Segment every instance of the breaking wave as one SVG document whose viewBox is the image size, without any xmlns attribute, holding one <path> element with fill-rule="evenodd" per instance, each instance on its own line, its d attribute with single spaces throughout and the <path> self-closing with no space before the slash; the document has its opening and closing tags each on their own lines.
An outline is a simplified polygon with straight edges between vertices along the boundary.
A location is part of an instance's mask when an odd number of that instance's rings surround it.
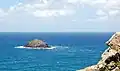
<svg viewBox="0 0 120 71">
<path fill-rule="evenodd" d="M 14 48 L 26 49 L 48 49 L 49 50 L 58 48 L 62 48 L 64 46 L 52 46 L 48 48 L 34 48 L 21 46 L 18 46 Z M 65 47 L 63 48 L 67 48 L 69 47 Z"/>
</svg>

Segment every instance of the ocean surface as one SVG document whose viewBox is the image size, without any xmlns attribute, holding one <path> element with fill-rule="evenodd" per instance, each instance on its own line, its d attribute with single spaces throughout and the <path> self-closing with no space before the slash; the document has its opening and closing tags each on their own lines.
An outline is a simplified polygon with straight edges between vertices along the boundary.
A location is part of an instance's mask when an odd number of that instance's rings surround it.
<svg viewBox="0 0 120 71">
<path fill-rule="evenodd" d="M 0 71 L 73 71 L 89 66 L 97 63 L 100 59 L 101 54 L 105 51 L 104 50 L 108 48 L 105 44 L 105 42 L 114 34 L 112 33 L 0 33 Z M 47 42 L 53 48 L 49 49 L 27 49 L 22 46 L 26 44 L 27 44 L 28 41 L 33 39 L 41 39 Z"/>
</svg>

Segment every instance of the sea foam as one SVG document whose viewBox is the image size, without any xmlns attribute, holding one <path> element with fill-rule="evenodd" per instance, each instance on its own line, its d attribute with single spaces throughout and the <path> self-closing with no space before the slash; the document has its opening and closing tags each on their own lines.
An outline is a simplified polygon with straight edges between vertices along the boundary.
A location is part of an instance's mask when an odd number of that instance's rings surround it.
<svg viewBox="0 0 120 71">
<path fill-rule="evenodd" d="M 55 49 L 56 47 L 57 46 L 52 46 L 49 48 L 34 48 L 21 46 L 18 46 L 14 48 L 26 49 Z"/>
</svg>

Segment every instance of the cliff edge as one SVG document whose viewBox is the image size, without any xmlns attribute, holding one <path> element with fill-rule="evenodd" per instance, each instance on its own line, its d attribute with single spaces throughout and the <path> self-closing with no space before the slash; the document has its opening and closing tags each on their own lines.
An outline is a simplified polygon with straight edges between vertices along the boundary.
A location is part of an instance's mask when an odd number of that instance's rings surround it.
<svg viewBox="0 0 120 71">
<path fill-rule="evenodd" d="M 101 59 L 97 64 L 86 68 L 81 70 L 76 70 L 79 71 L 120 71 L 120 32 L 116 32 L 106 43 L 106 46 L 107 44 L 109 48 L 105 50 L 105 52 L 101 55 Z"/>
</svg>

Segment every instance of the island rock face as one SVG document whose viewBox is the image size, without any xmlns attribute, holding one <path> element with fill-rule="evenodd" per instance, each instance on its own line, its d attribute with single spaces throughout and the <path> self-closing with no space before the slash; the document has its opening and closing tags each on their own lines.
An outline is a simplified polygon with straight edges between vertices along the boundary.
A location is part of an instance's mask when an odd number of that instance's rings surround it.
<svg viewBox="0 0 120 71">
<path fill-rule="evenodd" d="M 106 46 L 107 44 L 109 48 L 105 50 L 105 52 L 101 55 L 101 59 L 97 64 L 86 68 L 81 70 L 76 70 L 79 71 L 120 71 L 120 32 L 116 32 L 106 43 Z"/>
<path fill-rule="evenodd" d="M 23 46 L 25 47 L 38 48 L 48 48 L 49 47 L 48 44 L 41 40 L 35 39 L 30 41 L 29 41 L 27 45 Z"/>
</svg>

